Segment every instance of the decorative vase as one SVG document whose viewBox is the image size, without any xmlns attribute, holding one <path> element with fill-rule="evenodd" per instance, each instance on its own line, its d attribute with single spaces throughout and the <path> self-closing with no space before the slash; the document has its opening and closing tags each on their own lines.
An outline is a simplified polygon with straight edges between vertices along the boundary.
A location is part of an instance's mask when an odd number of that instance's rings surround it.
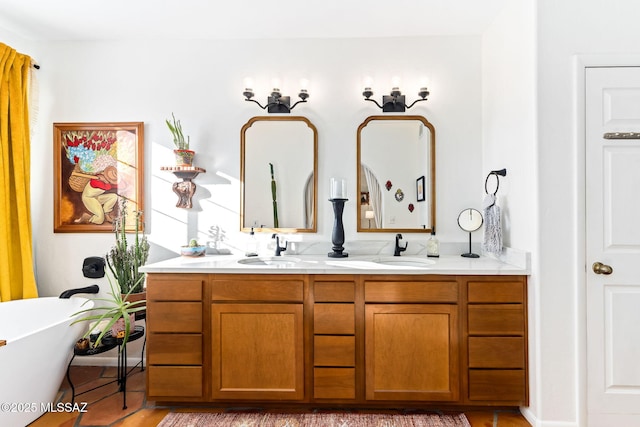
<svg viewBox="0 0 640 427">
<path fill-rule="evenodd" d="M 192 166 L 195 152 L 191 150 L 175 149 L 174 152 L 175 156 L 176 166 Z"/>
</svg>

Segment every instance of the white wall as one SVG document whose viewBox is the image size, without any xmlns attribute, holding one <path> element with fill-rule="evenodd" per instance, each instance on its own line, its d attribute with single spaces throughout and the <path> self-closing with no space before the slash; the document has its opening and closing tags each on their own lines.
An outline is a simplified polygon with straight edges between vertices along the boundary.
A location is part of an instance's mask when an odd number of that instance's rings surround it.
<svg viewBox="0 0 640 427">
<path fill-rule="evenodd" d="M 523 411 L 532 424 L 541 418 L 542 396 L 547 397 L 552 391 L 539 386 L 541 367 L 538 324 L 541 310 L 537 295 L 539 286 L 538 271 L 538 237 L 541 233 L 538 227 L 537 152 L 536 101 L 535 13 L 534 0 L 521 0 L 508 3 L 483 36 L 482 74 L 483 78 L 483 118 L 482 127 L 483 137 L 482 170 L 484 178 L 492 170 L 507 168 L 507 177 L 501 177 L 498 192 L 498 205 L 502 208 L 503 238 L 505 246 L 520 248 L 532 254 L 533 273 L 528 279 L 529 377 L 530 406 Z M 559 393 L 553 392 L 555 400 L 562 405 L 570 406 L 575 391 L 572 375 L 553 378 Z M 492 176 L 487 183 L 488 192 L 496 191 L 496 179 Z M 481 184 L 481 192 L 485 192 L 484 179 Z"/>
<path fill-rule="evenodd" d="M 587 426 L 585 400 L 586 393 L 584 310 L 584 213 L 582 203 L 585 189 L 581 161 L 584 141 L 580 140 L 579 118 L 584 112 L 576 110 L 577 88 L 576 57 L 585 55 L 611 56 L 611 64 L 625 54 L 635 58 L 640 51 L 638 43 L 640 31 L 636 21 L 640 13 L 640 3 L 630 0 L 597 1 L 569 0 L 560 2 L 552 0 L 537 0 L 537 9 L 538 144 L 539 226 L 539 261 L 537 269 L 539 289 L 540 382 L 541 396 L 539 415 L 545 426 Z"/>
<path fill-rule="evenodd" d="M 31 40 L 26 39 L 20 36 L 13 32 L 9 31 L 5 29 L 0 26 L 0 42 L 5 44 L 16 50 L 21 53 L 26 54 L 30 56 L 35 57 L 38 50 L 38 44 Z"/>
<path fill-rule="evenodd" d="M 530 227 L 535 221 L 535 209 L 537 205 L 535 196 L 536 146 L 535 98 L 536 82 L 535 59 L 535 27 L 533 0 L 521 0 L 516 2 L 510 2 L 493 24 L 483 35 L 483 148 L 483 177 L 492 170 L 507 168 L 507 176 L 500 179 L 498 196 L 505 220 L 504 241 L 506 246 L 522 248 L 533 248 L 537 233 L 532 233 Z M 492 176 L 487 186 L 490 191 L 495 189 L 496 182 Z M 484 193 L 484 181 L 482 181 L 482 190 Z"/>
<path fill-rule="evenodd" d="M 333 213 L 327 196 L 330 176 L 346 177 L 349 194 L 356 195 L 356 132 L 359 124 L 367 117 L 381 112 L 361 97 L 363 78 L 373 76 L 375 98 L 390 90 L 393 75 L 402 77 L 402 88 L 410 100 L 416 99 L 421 77 L 430 77 L 430 101 L 417 104 L 409 113 L 424 115 L 436 127 L 438 174 L 438 234 L 442 241 L 465 241 L 465 236 L 456 225 L 457 212 L 468 206 L 479 207 L 481 171 L 481 39 L 473 36 L 382 39 L 199 41 L 115 42 L 46 42 L 39 53 L 41 97 L 40 108 L 42 130 L 33 136 L 33 199 L 35 252 L 38 284 L 42 295 L 54 295 L 67 288 L 87 283 L 80 271 L 83 257 L 105 254 L 114 241 L 111 234 L 53 234 L 53 174 L 51 124 L 55 122 L 84 122 L 145 121 L 145 209 L 152 245 L 152 261 L 176 255 L 179 247 L 193 237 L 206 241 L 211 227 L 221 228 L 231 249 L 244 250 L 239 228 L 239 166 L 240 130 L 250 117 L 265 113 L 242 99 L 243 78 L 254 77 L 256 97 L 264 103 L 273 77 L 281 78 L 283 95 L 296 95 L 300 78 L 309 78 L 309 103 L 297 106 L 294 113 L 308 117 L 318 129 L 319 163 L 318 192 L 318 233 L 302 236 L 306 240 L 325 242 L 330 251 Z M 177 198 L 171 189 L 174 176 L 160 170 L 160 166 L 173 164 L 171 137 L 163 121 L 173 112 L 179 117 L 196 153 L 195 164 L 208 170 L 196 178 L 197 189 L 192 211 L 175 208 Z M 393 239 L 393 235 L 356 233 L 356 199 L 345 204 L 345 248 L 355 239 Z M 426 241 L 428 235 L 413 235 L 405 238 Z"/>
</svg>

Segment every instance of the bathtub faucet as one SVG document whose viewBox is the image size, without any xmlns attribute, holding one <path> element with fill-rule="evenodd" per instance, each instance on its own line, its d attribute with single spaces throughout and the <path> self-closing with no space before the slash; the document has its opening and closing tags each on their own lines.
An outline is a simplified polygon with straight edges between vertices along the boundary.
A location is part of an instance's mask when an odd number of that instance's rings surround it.
<svg viewBox="0 0 640 427">
<path fill-rule="evenodd" d="M 67 299 L 69 298 L 73 295 L 81 293 L 93 294 L 97 294 L 99 291 L 99 286 L 94 284 L 90 286 L 81 288 L 76 288 L 63 291 L 58 298 Z"/>
</svg>

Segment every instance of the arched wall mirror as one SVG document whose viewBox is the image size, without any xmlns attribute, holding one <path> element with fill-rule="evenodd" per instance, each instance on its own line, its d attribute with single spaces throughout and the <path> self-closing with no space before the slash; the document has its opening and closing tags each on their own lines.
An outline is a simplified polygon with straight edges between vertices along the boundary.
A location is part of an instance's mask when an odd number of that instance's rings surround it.
<svg viewBox="0 0 640 427">
<path fill-rule="evenodd" d="M 291 117 L 252 117 L 241 129 L 241 231 L 247 231 L 253 227 L 257 231 L 265 230 L 281 232 L 317 232 L 317 131 L 315 126 L 305 117 L 289 116 Z"/>
<path fill-rule="evenodd" d="M 421 116 L 410 116 L 385 115 L 368 117 L 358 128 L 357 137 L 357 159 L 358 175 L 357 184 L 360 194 L 357 211 L 358 217 L 358 232 L 430 232 L 435 226 L 436 199 L 435 194 L 435 130 L 433 125 Z"/>
</svg>

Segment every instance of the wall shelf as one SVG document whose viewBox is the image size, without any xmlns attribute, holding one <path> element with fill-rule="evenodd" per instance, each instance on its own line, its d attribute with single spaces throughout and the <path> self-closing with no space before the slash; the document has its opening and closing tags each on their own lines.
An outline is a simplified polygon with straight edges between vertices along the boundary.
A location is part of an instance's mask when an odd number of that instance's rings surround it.
<svg viewBox="0 0 640 427">
<path fill-rule="evenodd" d="M 188 209 L 192 208 L 192 197 L 196 190 L 196 184 L 191 181 L 201 173 L 206 173 L 206 169 L 193 166 L 163 166 L 160 170 L 172 172 L 180 181 L 173 183 L 173 191 L 177 194 L 179 199 L 176 205 L 176 207 Z"/>
</svg>

